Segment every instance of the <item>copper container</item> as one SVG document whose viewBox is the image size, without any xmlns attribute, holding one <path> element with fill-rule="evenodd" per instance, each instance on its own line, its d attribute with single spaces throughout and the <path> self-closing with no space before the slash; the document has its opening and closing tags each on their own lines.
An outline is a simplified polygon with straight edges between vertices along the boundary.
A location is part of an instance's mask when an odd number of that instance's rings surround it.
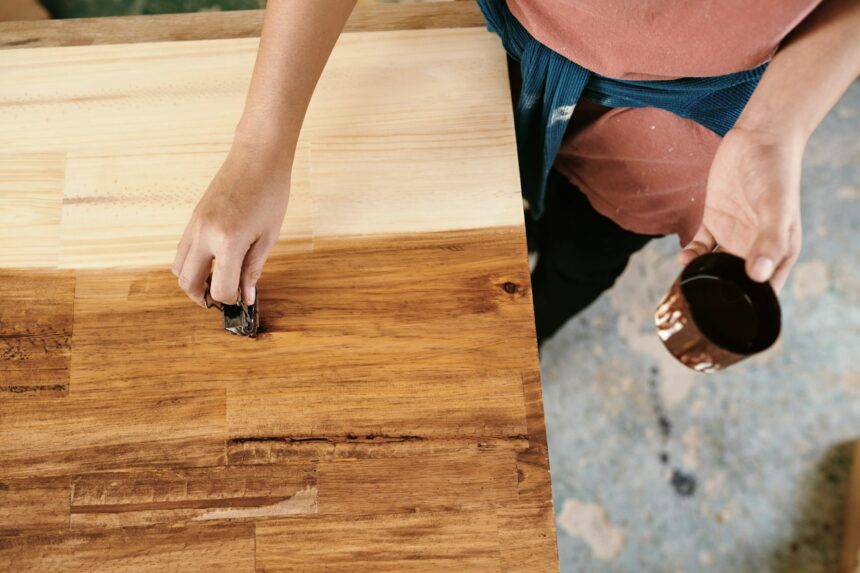
<svg viewBox="0 0 860 573">
<path fill-rule="evenodd" d="M 700 372 L 715 372 L 772 346 L 779 336 L 781 325 L 781 311 L 776 295 L 769 283 L 758 283 L 747 277 L 743 259 L 725 252 L 714 252 L 697 257 L 685 267 L 657 308 L 654 318 L 658 335 L 670 353 L 686 366 Z"/>
</svg>

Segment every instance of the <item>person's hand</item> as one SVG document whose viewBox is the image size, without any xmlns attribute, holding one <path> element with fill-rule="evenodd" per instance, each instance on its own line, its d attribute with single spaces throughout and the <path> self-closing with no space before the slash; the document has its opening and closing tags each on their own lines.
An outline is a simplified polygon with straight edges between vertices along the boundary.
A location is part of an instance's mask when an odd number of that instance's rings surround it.
<svg viewBox="0 0 860 573">
<path fill-rule="evenodd" d="M 207 279 L 211 271 L 210 298 L 225 304 L 236 304 L 240 285 L 243 302 L 249 304 L 255 301 L 255 286 L 271 249 L 277 241 L 288 204 L 291 161 L 253 144 L 235 143 L 225 161 L 195 208 L 178 245 L 172 271 L 177 276 L 180 288 L 194 301 L 203 307 Z"/>
<path fill-rule="evenodd" d="M 760 283 L 770 280 L 777 293 L 781 289 L 800 251 L 801 241 L 800 201 L 799 192 L 802 154 L 805 143 L 802 139 L 773 131 L 749 129 L 737 126 L 726 134 L 717 151 L 710 169 L 707 187 L 706 203 L 702 225 L 694 238 L 679 254 L 679 261 L 685 265 L 697 256 L 711 251 L 718 245 L 722 249 L 745 259 L 747 275 Z"/>
</svg>

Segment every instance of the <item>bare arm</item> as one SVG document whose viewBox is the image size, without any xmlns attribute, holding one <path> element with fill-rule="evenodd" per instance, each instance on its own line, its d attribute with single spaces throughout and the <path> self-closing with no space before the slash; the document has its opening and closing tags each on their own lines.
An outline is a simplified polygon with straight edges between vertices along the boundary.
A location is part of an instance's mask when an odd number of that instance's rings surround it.
<svg viewBox="0 0 860 573">
<path fill-rule="evenodd" d="M 310 99 L 329 56 L 357 0 L 270 0 L 265 15 L 261 40 L 244 110 L 236 136 L 250 143 L 263 141 L 267 146 L 276 143 L 284 151 L 292 155 Z"/>
<path fill-rule="evenodd" d="M 770 280 L 777 289 L 781 288 L 799 254 L 801 242 L 800 201 L 799 195 L 802 155 L 810 135 L 860 73 L 860 3 L 856 0 L 826 0 L 787 37 L 765 72 L 759 84 L 733 129 L 727 133 L 717 152 L 710 171 L 703 224 L 693 241 L 680 253 L 680 260 L 685 263 L 697 255 L 711 250 L 716 244 L 745 258 L 750 277 L 761 282 Z"/>
<path fill-rule="evenodd" d="M 196 207 L 179 243 L 172 270 L 182 288 L 190 298 L 202 306 L 207 277 L 212 271 L 211 298 L 224 303 L 235 303 L 239 287 L 245 303 L 254 301 L 255 286 L 270 251 L 277 240 L 287 207 L 292 163 L 301 126 L 314 89 L 336 41 L 355 4 L 355 0 L 270 0 L 265 15 L 259 50 L 244 109 L 229 154 Z"/>
</svg>

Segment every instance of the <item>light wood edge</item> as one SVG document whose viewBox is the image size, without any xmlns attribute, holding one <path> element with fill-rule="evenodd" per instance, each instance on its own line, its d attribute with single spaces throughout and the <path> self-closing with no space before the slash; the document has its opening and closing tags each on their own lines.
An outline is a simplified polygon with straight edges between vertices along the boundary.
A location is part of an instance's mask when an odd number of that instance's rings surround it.
<svg viewBox="0 0 860 573">
<path fill-rule="evenodd" d="M 860 569 L 860 438 L 851 447 L 853 459 L 849 482 L 848 497 L 846 504 L 845 529 L 842 551 L 840 572 L 845 573 L 857 573 Z"/>
<path fill-rule="evenodd" d="M 56 20 L 0 22 L 0 49 L 75 46 L 150 42 L 242 38 L 259 37 L 262 25 L 264 10 L 237 11 Z M 361 5 L 356 7 L 345 27 L 346 32 L 472 27 L 483 26 L 484 21 L 475 2 L 431 2 L 429 3 Z"/>
</svg>

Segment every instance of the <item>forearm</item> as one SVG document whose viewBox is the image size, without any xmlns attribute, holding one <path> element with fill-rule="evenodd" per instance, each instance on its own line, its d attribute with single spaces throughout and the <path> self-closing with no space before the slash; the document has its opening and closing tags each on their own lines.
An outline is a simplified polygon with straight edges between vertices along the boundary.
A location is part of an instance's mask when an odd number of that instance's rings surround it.
<svg viewBox="0 0 860 573">
<path fill-rule="evenodd" d="M 318 80 L 339 35 L 357 0 L 268 0 L 259 49 L 242 117 L 237 128 L 237 140 L 272 150 L 291 160 L 307 108 Z"/>
<path fill-rule="evenodd" d="M 737 122 L 738 127 L 768 131 L 792 138 L 803 144 L 860 73 L 860 3 L 856 0 L 826 0 L 786 39 L 768 67 L 754 93 Z"/>
</svg>

